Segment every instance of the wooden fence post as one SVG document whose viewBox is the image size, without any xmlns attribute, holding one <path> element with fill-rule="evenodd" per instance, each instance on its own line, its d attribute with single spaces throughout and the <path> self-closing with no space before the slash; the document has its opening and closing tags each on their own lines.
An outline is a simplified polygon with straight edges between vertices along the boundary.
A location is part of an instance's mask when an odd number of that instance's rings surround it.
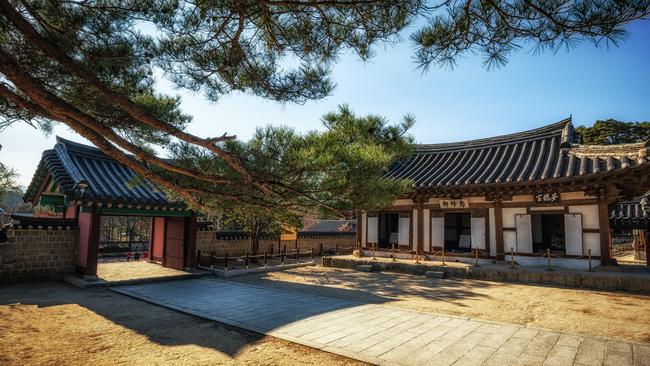
<svg viewBox="0 0 650 366">
<path fill-rule="evenodd" d="M 443 246 L 442 249 L 441 256 L 442 266 L 446 266 L 445 261 L 445 250 Z"/>
</svg>

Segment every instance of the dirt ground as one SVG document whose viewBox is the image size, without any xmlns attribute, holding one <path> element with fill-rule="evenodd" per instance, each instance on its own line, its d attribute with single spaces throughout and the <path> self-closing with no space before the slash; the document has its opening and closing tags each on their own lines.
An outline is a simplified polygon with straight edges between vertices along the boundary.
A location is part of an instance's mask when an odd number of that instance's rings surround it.
<svg viewBox="0 0 650 366">
<path fill-rule="evenodd" d="M 362 363 L 317 350 L 190 316 L 123 296 L 106 289 L 81 290 L 59 282 L 41 282 L 35 283 L 0 286 L 0 365 L 154 365 L 158 364 L 181 365 L 361 365 Z"/>
<path fill-rule="evenodd" d="M 176 276 L 185 275 L 189 273 L 187 272 L 164 267 L 158 264 L 148 262 L 143 260 L 137 261 L 122 261 L 98 263 L 98 277 L 103 280 L 108 281 L 119 281 L 135 279 L 140 279 L 157 277 Z"/>
<path fill-rule="evenodd" d="M 366 273 L 348 270 L 319 267 L 305 267 L 297 269 L 236 277 L 235 281 L 294 289 L 305 292 L 438 314 L 444 314 L 523 325 L 552 330 L 640 341 L 650 343 L 650 318 L 648 314 L 650 307 L 650 296 L 619 293 L 502 283 L 472 280 L 435 280 L 418 276 L 390 273 Z"/>
</svg>

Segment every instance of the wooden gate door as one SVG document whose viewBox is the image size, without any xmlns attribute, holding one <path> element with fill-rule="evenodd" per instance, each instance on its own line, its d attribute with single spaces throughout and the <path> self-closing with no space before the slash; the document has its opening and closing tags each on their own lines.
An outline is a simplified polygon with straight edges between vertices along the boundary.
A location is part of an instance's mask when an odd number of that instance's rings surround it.
<svg viewBox="0 0 650 366">
<path fill-rule="evenodd" d="M 174 269 L 183 270 L 184 260 L 184 224 L 185 220 L 182 218 L 167 217 L 166 222 L 165 249 L 165 254 L 163 264 L 163 266 Z"/>
</svg>

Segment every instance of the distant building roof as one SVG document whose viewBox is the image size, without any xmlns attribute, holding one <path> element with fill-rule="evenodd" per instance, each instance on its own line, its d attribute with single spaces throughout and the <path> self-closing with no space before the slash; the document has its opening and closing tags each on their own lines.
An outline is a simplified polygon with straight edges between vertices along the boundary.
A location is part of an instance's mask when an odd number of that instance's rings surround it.
<svg viewBox="0 0 650 366">
<path fill-rule="evenodd" d="M 635 198 L 633 200 L 617 202 L 617 203 L 613 205 L 610 214 L 610 223 L 613 228 L 650 228 L 650 192 L 643 196 Z"/>
<path fill-rule="evenodd" d="M 574 144 L 573 127 L 569 118 L 541 128 L 513 134 L 463 142 L 440 144 L 427 144 L 417 145 L 412 155 L 407 159 L 394 165 L 388 173 L 389 177 L 412 180 L 414 188 L 419 190 L 440 191 L 451 188 L 463 188 L 487 186 L 501 186 L 511 184 L 525 184 L 568 180 L 606 174 L 647 164 L 647 143 L 641 143 L 603 146 L 590 146 Z"/>
<path fill-rule="evenodd" d="M 151 182 L 145 179 L 140 179 L 131 169 L 109 157 L 97 148 L 77 143 L 57 137 L 57 142 L 53 149 L 44 151 L 34 176 L 24 196 L 25 201 L 32 201 L 40 195 L 44 187 L 52 187 L 51 191 L 56 190 L 70 199 L 88 202 L 109 204 L 114 205 L 164 207 L 179 209 L 184 209 L 185 203 L 178 201 L 170 200 L 164 192 Z M 88 186 L 82 197 L 77 185 L 81 182 L 86 182 Z"/>
<path fill-rule="evenodd" d="M 300 232 L 354 232 L 356 229 L 356 220 L 319 220 L 315 222 L 304 227 Z"/>
</svg>

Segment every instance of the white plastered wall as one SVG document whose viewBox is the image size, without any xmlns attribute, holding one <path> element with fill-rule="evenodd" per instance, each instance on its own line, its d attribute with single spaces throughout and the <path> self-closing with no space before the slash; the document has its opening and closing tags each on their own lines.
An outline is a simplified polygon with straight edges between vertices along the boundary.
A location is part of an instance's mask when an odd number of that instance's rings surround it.
<svg viewBox="0 0 650 366">
<path fill-rule="evenodd" d="M 409 237 L 410 223 L 410 219 L 407 215 L 407 217 L 400 217 L 399 219 L 398 232 L 398 245 L 408 245 Z"/>
<path fill-rule="evenodd" d="M 514 229 L 516 228 L 516 218 L 515 218 L 517 214 L 526 214 L 526 207 L 518 207 L 514 208 L 502 208 L 502 216 L 503 228 L 507 228 Z M 503 233 L 504 251 L 508 252 L 512 249 L 517 250 L 517 235 L 516 231 L 508 230 L 504 230 Z"/>
<path fill-rule="evenodd" d="M 485 244 L 486 238 L 486 226 L 485 222 L 486 218 L 482 217 L 477 218 L 473 217 L 471 219 L 471 249 L 480 249 L 484 250 L 486 243 Z"/>
<path fill-rule="evenodd" d="M 532 233 L 531 218 L 531 214 L 515 214 L 516 228 L 516 253 L 532 253 L 533 249 Z"/>
<path fill-rule="evenodd" d="M 367 220 L 368 229 L 367 232 L 367 242 L 370 243 L 377 243 L 378 239 L 378 217 L 376 216 L 374 217 L 368 217 Z"/>
<path fill-rule="evenodd" d="M 503 231 L 504 250 L 506 253 L 510 253 L 511 249 L 516 251 L 517 243 L 517 239 L 516 232 L 514 231 Z"/>
<path fill-rule="evenodd" d="M 582 237 L 583 241 L 582 245 L 583 251 L 582 255 L 587 255 L 590 248 L 591 250 L 591 254 L 595 256 L 600 256 L 600 233 L 589 232 L 585 233 L 583 229 L 599 230 L 598 205 L 583 205 L 581 206 L 569 206 L 569 213 L 578 213 L 582 215 L 582 224 L 583 232 Z"/>
<path fill-rule="evenodd" d="M 516 228 L 515 216 L 518 214 L 526 214 L 527 212 L 526 207 L 517 207 L 513 208 L 502 208 L 502 224 L 504 228 Z"/>
<path fill-rule="evenodd" d="M 432 217 L 430 225 L 431 227 L 431 247 L 444 247 L 444 217 Z"/>
<path fill-rule="evenodd" d="M 565 227 L 565 251 L 567 255 L 572 255 L 579 256 L 583 254 L 583 234 L 582 215 L 579 213 L 571 213 L 571 212 L 564 215 Z"/>
</svg>

